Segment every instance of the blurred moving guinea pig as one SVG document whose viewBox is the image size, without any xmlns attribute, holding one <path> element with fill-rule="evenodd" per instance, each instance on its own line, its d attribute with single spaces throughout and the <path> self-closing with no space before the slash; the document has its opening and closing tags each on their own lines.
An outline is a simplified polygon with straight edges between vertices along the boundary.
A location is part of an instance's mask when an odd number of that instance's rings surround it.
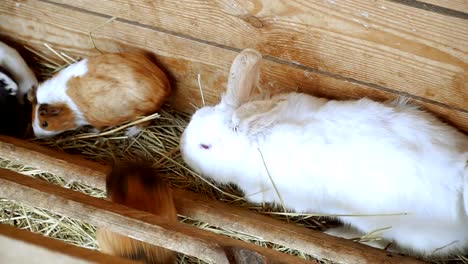
<svg viewBox="0 0 468 264">
<path fill-rule="evenodd" d="M 163 179 L 158 176 L 158 172 L 148 164 L 140 162 L 122 162 L 114 164 L 106 179 L 107 198 L 113 202 L 139 210 L 147 212 L 174 223 L 178 223 L 177 211 L 175 205 L 171 188 Z M 97 230 L 96 238 L 102 252 L 116 256 L 152 264 L 167 264 L 176 263 L 176 252 L 160 247 L 136 240 L 121 234 L 115 233 L 106 229 L 101 228 Z M 262 255 L 255 251 L 241 247 L 227 245 L 223 247 L 229 262 L 233 264 L 250 263 L 267 263 Z"/>
<path fill-rule="evenodd" d="M 11 47 L 0 41 L 0 78 L 3 80 L 11 79 L 14 83 L 8 82 L 5 83 L 5 88 L 8 94 L 12 96 L 16 96 L 19 103 L 24 104 L 24 96 L 30 92 L 38 85 L 37 79 L 33 72 L 28 66 L 17 50 Z"/>
<path fill-rule="evenodd" d="M 106 184 L 108 198 L 112 201 L 132 208 L 150 213 L 163 218 L 174 223 L 178 222 L 177 214 L 172 195 L 172 191 L 168 185 L 163 179 L 159 178 L 156 171 L 148 165 L 142 163 L 132 162 L 124 162 L 113 166 L 111 173 L 107 175 Z M 143 261 L 145 263 L 175 263 L 176 259 L 176 253 L 170 250 L 139 241 L 104 229 L 98 229 L 96 237 L 102 251 L 109 254 L 126 258 Z"/>
<path fill-rule="evenodd" d="M 167 77 L 163 71 L 153 62 L 148 54 L 138 53 L 108 53 L 84 59 L 67 67 L 48 80 L 43 83 L 33 92 L 31 100 L 33 104 L 32 119 L 33 130 L 36 137 L 50 137 L 68 130 L 73 130 L 85 125 L 90 125 L 99 130 L 112 126 L 118 125 L 128 121 L 132 121 L 141 116 L 151 114 L 158 111 L 172 91 Z M 132 127 L 127 130 L 127 135 L 131 136 L 138 133 L 140 128 Z"/>
</svg>

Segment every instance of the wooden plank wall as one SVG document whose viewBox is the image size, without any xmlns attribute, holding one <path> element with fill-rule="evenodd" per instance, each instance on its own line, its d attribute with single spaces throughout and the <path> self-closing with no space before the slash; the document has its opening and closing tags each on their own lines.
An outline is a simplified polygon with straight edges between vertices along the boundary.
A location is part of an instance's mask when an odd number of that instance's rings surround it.
<svg viewBox="0 0 468 264">
<path fill-rule="evenodd" d="M 119 0 L 9 0 L 0 2 L 0 34 L 41 49 L 44 41 L 57 49 L 84 56 L 96 53 L 88 34 L 92 31 L 97 47 L 104 51 L 121 51 L 137 48 L 147 49 L 157 54 L 163 67 L 170 73 L 177 89 L 172 104 L 179 109 L 194 111 L 191 104 L 201 105 L 196 74 L 201 74 L 205 90 L 205 97 L 210 104 L 216 102 L 223 90 L 230 63 L 239 50 L 248 47 L 256 48 L 266 56 L 261 79 L 263 88 L 278 91 L 298 90 L 321 96 L 344 99 L 366 96 L 383 101 L 403 94 L 464 131 L 468 131 L 468 10 L 466 0 L 429 0 L 421 1 L 399 0 L 294 0 L 220 0 L 161 1 Z M 118 18 L 98 29 L 93 30 L 111 17 Z"/>
</svg>

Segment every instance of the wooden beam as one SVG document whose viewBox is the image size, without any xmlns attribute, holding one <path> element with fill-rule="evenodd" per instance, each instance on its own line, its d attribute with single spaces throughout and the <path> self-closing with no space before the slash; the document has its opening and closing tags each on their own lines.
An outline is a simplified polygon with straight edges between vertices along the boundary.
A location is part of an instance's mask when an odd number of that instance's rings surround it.
<svg viewBox="0 0 468 264">
<path fill-rule="evenodd" d="M 113 16 L 153 27 L 186 37 L 238 49 L 254 47 L 264 54 L 289 63 L 293 63 L 348 78 L 350 82 L 357 81 L 372 84 L 436 101 L 465 110 L 468 96 L 468 55 L 467 51 L 468 35 L 468 27 L 465 19 L 448 16 L 393 2 L 380 0 L 370 2 L 366 0 L 340 1 L 310 1 L 306 0 L 286 1 L 257 0 L 249 1 L 156 1 L 142 2 L 138 0 L 110 0 L 98 3 L 92 0 L 51 0 L 54 2 L 109 16 Z"/>
<path fill-rule="evenodd" d="M 65 263 L 73 264 L 96 263 L 109 263 L 122 264 L 141 263 L 101 253 L 98 251 L 87 249 L 37 234 L 24 230 L 19 229 L 5 224 L 0 224 L 0 263 L 37 263 L 41 261 L 53 264 Z"/>
<path fill-rule="evenodd" d="M 377 260 L 389 263 L 403 261 L 413 261 L 412 259 L 399 256 L 361 244 L 339 238 L 284 222 L 241 208 L 227 205 L 218 201 L 210 200 L 191 192 L 179 189 L 174 189 L 174 197 L 177 209 L 180 214 L 223 228 L 250 234 L 261 237 L 265 240 L 304 252 L 318 258 L 323 258 L 342 263 L 376 263 Z M 44 147 L 6 136 L 0 136 L 0 157 L 22 164 L 28 165 L 44 171 L 51 172 L 68 180 L 76 180 L 102 189 L 105 185 L 104 180 L 108 167 L 91 162 L 69 154 L 56 152 Z"/>
<path fill-rule="evenodd" d="M 0 157 L 11 161 L 17 164 L 23 164 L 58 176 L 70 181 L 78 181 L 97 188 L 105 189 L 105 177 L 110 170 L 109 166 L 100 164 L 81 158 L 77 156 L 68 154 L 62 151 L 57 151 L 32 143 L 11 137 L 0 135 Z"/>
<path fill-rule="evenodd" d="M 107 23 L 108 17 L 44 2 L 29 0 L 19 2 L 9 1 L 0 1 L 0 34 L 46 52 L 43 44 L 47 43 L 59 50 L 74 55 L 88 56 L 97 53 L 88 35 L 92 30 L 95 43 L 100 50 L 110 52 L 131 50 L 136 48 L 149 50 L 156 53 L 162 67 L 167 70 L 176 89 L 171 102 L 176 109 L 193 112 L 193 105 L 201 106 L 200 92 L 196 75 L 201 74 L 204 94 L 207 104 L 219 102 L 219 96 L 224 92 L 226 79 L 230 65 L 238 50 L 190 39 L 158 29 L 123 20 L 117 20 Z M 274 93 L 281 91 L 298 91 L 331 98 L 344 99 L 367 97 L 378 100 L 393 99 L 400 94 L 409 96 L 422 106 L 463 130 L 468 131 L 468 111 L 456 109 L 456 105 L 449 102 L 450 106 L 444 105 L 447 101 L 435 99 L 432 94 L 440 95 L 438 91 L 427 89 L 429 96 L 418 97 L 408 90 L 383 89 L 371 83 L 357 82 L 334 73 L 331 74 L 289 61 L 281 61 L 267 56 L 262 67 L 261 82 L 263 88 Z M 454 100 L 466 100 L 463 89 L 448 96 Z M 446 94 L 447 87 L 441 86 L 441 94 Z M 182 6 L 190 1 L 178 1 Z M 107 1 L 101 3 L 107 6 Z M 100 25 L 104 26 L 96 29 Z"/>
<path fill-rule="evenodd" d="M 37 179 L 0 168 L 0 196 L 21 202 L 29 205 L 47 209 L 53 212 L 89 223 L 98 227 L 107 229 L 152 244 L 163 247 L 213 263 L 229 263 L 224 248 L 241 248 L 252 252 L 256 252 L 265 259 L 267 263 L 312 263 L 303 259 L 259 246 L 212 233 L 189 225 L 171 222 L 148 213 L 131 208 L 102 199 L 96 198 Z"/>
</svg>

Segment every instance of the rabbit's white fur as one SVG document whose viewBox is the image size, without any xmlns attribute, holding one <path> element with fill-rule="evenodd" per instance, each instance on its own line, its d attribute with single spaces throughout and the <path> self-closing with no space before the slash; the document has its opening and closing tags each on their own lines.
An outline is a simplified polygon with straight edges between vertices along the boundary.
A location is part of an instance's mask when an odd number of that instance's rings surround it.
<svg viewBox="0 0 468 264">
<path fill-rule="evenodd" d="M 33 72 L 28 66 L 19 53 L 13 48 L 0 41 L 0 66 L 4 68 L 13 78 L 18 85 L 15 90 L 11 92 L 12 95 L 16 95 L 19 102 L 22 103 L 24 102 L 24 96 L 31 91 L 35 87 L 39 84 Z"/>
<path fill-rule="evenodd" d="M 466 136 L 438 120 L 433 116 L 405 103 L 384 104 L 365 99 L 350 101 L 328 100 L 298 93 L 281 94 L 267 99 L 251 101 L 249 96 L 256 81 L 261 55 L 253 50 L 244 50 L 235 60 L 231 69 L 227 92 L 217 106 L 200 108 L 193 116 L 181 139 L 181 150 L 185 162 L 197 172 L 220 183 L 235 183 L 242 189 L 249 200 L 256 203 L 267 202 L 280 203 L 280 199 L 267 173 L 267 168 L 284 201 L 287 208 L 299 212 L 354 215 L 367 214 L 394 214 L 389 216 L 342 217 L 338 219 L 364 233 L 387 227 L 392 227 L 383 232 L 383 238 L 396 243 L 404 252 L 425 255 L 443 255 L 465 251 L 468 246 L 468 180 L 467 171 L 468 141 Z"/>
</svg>

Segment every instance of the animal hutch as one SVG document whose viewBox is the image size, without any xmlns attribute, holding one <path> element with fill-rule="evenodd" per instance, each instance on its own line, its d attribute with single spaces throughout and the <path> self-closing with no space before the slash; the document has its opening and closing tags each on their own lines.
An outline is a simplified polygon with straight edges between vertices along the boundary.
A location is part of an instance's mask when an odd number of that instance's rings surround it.
<svg viewBox="0 0 468 264">
<path fill-rule="evenodd" d="M 403 96 L 464 132 L 468 132 L 468 0 L 420 0 L 416 1 L 382 0 L 318 0 L 314 1 L 256 0 L 189 1 L 89 0 L 0 0 L 0 39 L 34 51 L 21 53 L 30 62 L 33 57 L 45 64 L 59 65 L 50 59 L 62 57 L 65 61 L 96 54 L 141 49 L 153 52 L 169 76 L 175 89 L 168 106 L 182 113 L 193 113 L 196 105 L 217 103 L 224 89 L 230 64 L 239 51 L 248 47 L 258 49 L 264 55 L 260 85 L 271 92 L 299 91 L 323 97 L 342 99 L 367 97 L 380 101 L 388 100 Z M 6 169 L 0 169 L 0 197 L 30 206 L 45 208 L 57 214 L 73 218 L 214 263 L 229 263 L 225 250 L 230 248 L 239 263 L 307 263 L 316 262 L 211 232 L 186 224 L 170 224 L 153 216 Z M 338 263 L 418 263 L 422 260 L 394 254 L 340 238 L 333 237 L 289 222 L 276 219 L 203 195 L 202 191 L 174 188 L 174 197 L 179 214 L 220 228 L 249 235 L 313 257 Z M 0 159 L 61 177 L 66 182 L 77 181 L 103 190 L 107 166 L 89 159 L 110 161 L 111 157 L 89 156 L 89 148 L 124 142 L 131 148 L 128 138 L 104 135 L 88 139 L 76 137 L 77 145 L 93 142 L 82 150 L 66 145 L 53 145 L 66 151 L 50 149 L 51 142 L 34 143 L 4 136 L 0 136 Z M 110 262 L 120 263 L 126 260 L 78 247 L 20 230 L 1 227 L 0 234 L 3 252 L 20 250 L 30 258 L 43 257 L 67 263 Z M 177 143 L 159 161 L 164 165 L 175 161 Z M 254 252 L 256 257 L 252 259 L 245 258 L 244 251 Z M 37 66 L 36 73 L 45 67 Z"/>
</svg>

